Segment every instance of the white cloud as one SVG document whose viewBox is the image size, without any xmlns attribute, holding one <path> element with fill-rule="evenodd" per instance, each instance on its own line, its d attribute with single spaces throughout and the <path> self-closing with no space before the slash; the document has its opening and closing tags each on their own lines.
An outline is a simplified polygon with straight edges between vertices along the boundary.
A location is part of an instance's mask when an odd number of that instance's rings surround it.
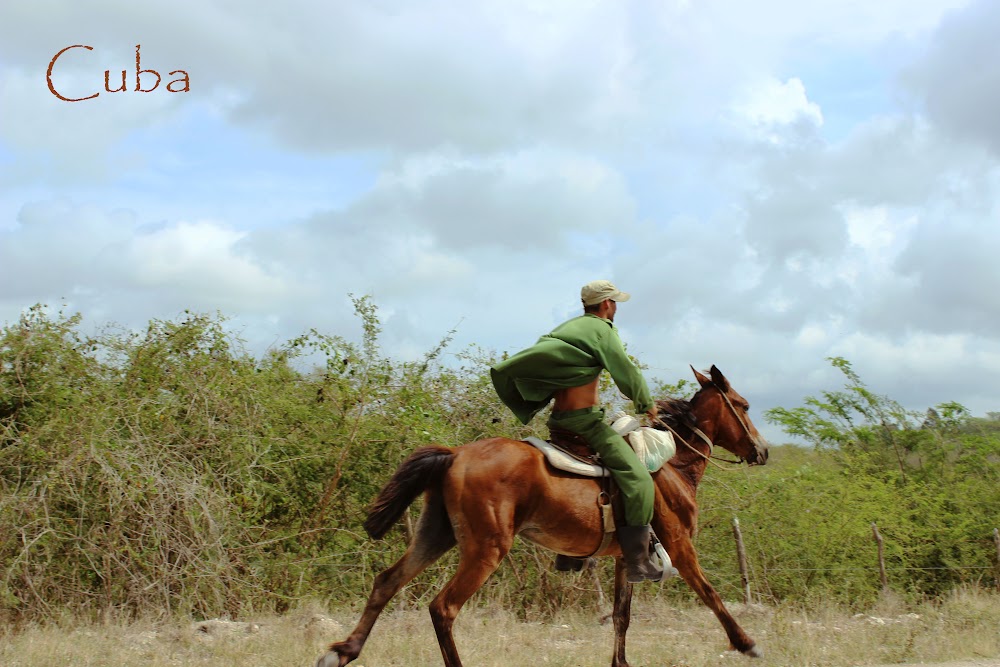
<svg viewBox="0 0 1000 667">
<path fill-rule="evenodd" d="M 437 248 L 461 253 L 480 252 L 489 249 L 517 250 L 527 254 L 561 252 L 567 247 L 569 233 L 590 233 L 604 229 L 610 224 L 628 226 L 635 218 L 634 204 L 619 173 L 591 158 L 538 151 L 479 159 L 436 156 L 403 161 L 398 168 L 381 175 L 373 189 L 348 208 L 335 214 L 324 214 L 310 223 L 310 236 L 343 238 L 345 234 L 366 238 L 376 235 L 429 237 Z"/>
<path fill-rule="evenodd" d="M 996 110 L 1000 101 L 1000 70 L 994 64 L 1000 60 L 1000 43 L 996 38 L 1000 25 L 1000 5 L 989 0 L 980 0 L 971 4 L 966 10 L 948 15 L 937 30 L 924 58 L 908 69 L 904 80 L 922 102 L 930 119 L 953 136 L 975 143 L 983 143 L 1000 156 L 1000 126 L 996 121 Z"/>
<path fill-rule="evenodd" d="M 854 368 L 874 391 L 901 400 L 908 408 L 919 410 L 952 400 L 962 403 L 979 415 L 998 407 L 995 395 L 982 390 L 972 378 L 990 378 L 1000 372 L 1000 346 L 996 341 L 961 333 L 931 334 L 916 332 L 910 335 L 892 339 L 860 333 L 844 337 L 834 348 L 834 353 L 853 361 Z"/>
<path fill-rule="evenodd" d="M 104 211 L 92 205 L 79 205 L 66 199 L 26 205 L 15 228 L 0 232 L 0 304 L 6 304 L 5 313 L 17 312 L 21 306 L 36 302 L 56 303 L 68 298 L 81 308 L 103 308 L 109 298 L 127 309 L 120 316 L 129 320 L 137 312 L 146 312 L 158 302 L 170 304 L 171 313 L 186 308 L 221 309 L 250 314 L 259 312 L 262 303 L 272 307 L 290 294 L 290 285 L 285 278 L 271 274 L 240 250 L 240 242 L 247 234 L 212 221 L 182 222 L 152 226 L 139 224 L 135 213 L 125 210 Z M 143 302 L 131 307 L 127 304 L 138 297 Z"/>
<path fill-rule="evenodd" d="M 873 254 L 888 250 L 896 244 L 901 233 L 915 225 L 916 221 L 912 216 L 900 221 L 894 221 L 889 219 L 888 209 L 884 206 L 868 208 L 847 207 L 845 215 L 850 242 L 868 253 Z"/>
<path fill-rule="evenodd" d="M 284 297 L 289 290 L 281 280 L 269 275 L 251 259 L 239 254 L 238 244 L 247 234 L 210 221 L 181 222 L 136 236 L 122 253 L 133 280 L 140 285 L 148 288 L 176 290 L 185 293 L 201 291 L 206 299 L 243 310 L 253 310 L 252 303 L 256 300 L 273 302 Z M 120 249 L 112 248 L 102 255 L 106 258 Z"/>
<path fill-rule="evenodd" d="M 18 163 L 0 166 L 0 179 L 9 185 L 28 185 L 39 182 L 58 186 L 80 183 L 107 182 L 117 174 L 135 166 L 132 159 L 113 150 L 128 133 L 139 127 L 148 128 L 170 121 L 176 106 L 163 96 L 134 93 L 124 100 L 107 94 L 94 100 L 74 103 L 62 102 L 48 92 L 45 81 L 45 63 L 40 63 L 36 71 L 30 73 L 0 64 L 0 106 L 4 111 L 4 122 L 0 124 L 0 141 L 17 159 Z M 87 74 L 97 82 L 97 88 L 103 90 L 103 69 Z M 83 74 L 71 76 L 81 80 L 81 89 L 95 81 L 82 84 Z"/>
<path fill-rule="evenodd" d="M 733 110 L 736 116 L 748 124 L 751 130 L 758 138 L 773 143 L 780 143 L 782 138 L 780 133 L 785 126 L 801 124 L 818 127 L 823 125 L 823 116 L 819 105 L 807 98 L 804 84 L 800 79 L 793 77 L 784 82 L 769 78 L 750 87 L 741 95 L 741 99 L 734 103 Z"/>
</svg>

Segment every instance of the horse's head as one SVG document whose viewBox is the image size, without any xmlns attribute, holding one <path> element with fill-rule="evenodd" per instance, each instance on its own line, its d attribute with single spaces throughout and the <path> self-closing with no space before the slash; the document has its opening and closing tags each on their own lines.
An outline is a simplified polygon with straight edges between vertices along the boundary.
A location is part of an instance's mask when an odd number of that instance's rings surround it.
<svg viewBox="0 0 1000 667">
<path fill-rule="evenodd" d="M 714 364 L 708 377 L 691 367 L 701 388 L 691 400 L 692 410 L 708 422 L 705 426 L 711 426 L 713 441 L 752 465 L 764 465 L 768 457 L 768 443 L 759 433 L 749 417 L 749 402 L 733 389 L 729 382 Z"/>
</svg>

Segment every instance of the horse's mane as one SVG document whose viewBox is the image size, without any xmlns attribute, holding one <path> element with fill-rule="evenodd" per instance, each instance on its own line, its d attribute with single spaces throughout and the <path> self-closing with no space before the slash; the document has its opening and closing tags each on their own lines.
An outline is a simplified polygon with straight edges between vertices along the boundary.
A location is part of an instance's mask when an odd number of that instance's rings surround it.
<svg viewBox="0 0 1000 667">
<path fill-rule="evenodd" d="M 673 428 L 690 427 L 696 425 L 696 420 L 693 414 L 690 401 L 671 397 L 667 397 L 656 401 L 659 413 L 659 418 Z"/>
</svg>

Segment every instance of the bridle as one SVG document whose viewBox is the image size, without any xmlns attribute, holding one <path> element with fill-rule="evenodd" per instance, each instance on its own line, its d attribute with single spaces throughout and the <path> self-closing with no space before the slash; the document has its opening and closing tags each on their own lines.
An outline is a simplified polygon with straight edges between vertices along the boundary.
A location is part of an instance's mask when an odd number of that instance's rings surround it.
<svg viewBox="0 0 1000 667">
<path fill-rule="evenodd" d="M 687 441 L 672 427 L 657 416 L 654 420 L 669 431 L 685 446 L 690 450 L 703 458 L 709 463 L 721 469 L 727 469 L 715 462 L 716 460 L 735 465 L 739 465 L 746 461 L 743 457 L 738 457 L 738 460 L 733 460 L 721 458 L 714 455 L 714 443 L 704 432 L 695 425 L 688 426 L 692 432 L 708 445 L 709 454 L 705 454 Z M 712 380 L 711 384 L 720 394 L 732 414 L 742 427 L 750 442 L 753 443 L 755 439 L 746 423 L 723 390 Z"/>
</svg>

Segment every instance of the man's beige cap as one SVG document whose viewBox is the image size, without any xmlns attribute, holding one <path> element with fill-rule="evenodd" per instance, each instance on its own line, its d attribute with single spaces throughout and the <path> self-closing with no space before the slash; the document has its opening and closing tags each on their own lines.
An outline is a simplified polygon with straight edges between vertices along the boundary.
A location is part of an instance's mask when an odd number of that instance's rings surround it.
<svg viewBox="0 0 1000 667">
<path fill-rule="evenodd" d="M 597 280 L 584 285 L 581 290 L 581 298 L 585 306 L 595 305 L 609 299 L 618 302 L 624 302 L 629 300 L 630 294 L 619 290 L 614 284 L 606 280 Z"/>
</svg>

